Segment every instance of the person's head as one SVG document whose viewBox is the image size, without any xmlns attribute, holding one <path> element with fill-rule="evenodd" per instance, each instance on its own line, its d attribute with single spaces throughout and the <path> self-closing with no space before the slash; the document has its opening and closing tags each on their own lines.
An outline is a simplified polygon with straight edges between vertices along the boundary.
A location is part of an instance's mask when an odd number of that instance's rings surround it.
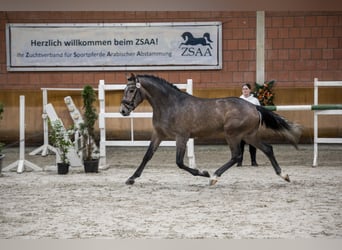
<svg viewBox="0 0 342 250">
<path fill-rule="evenodd" d="M 244 83 L 242 86 L 242 94 L 246 97 L 250 96 L 251 89 L 251 85 L 248 83 Z"/>
</svg>

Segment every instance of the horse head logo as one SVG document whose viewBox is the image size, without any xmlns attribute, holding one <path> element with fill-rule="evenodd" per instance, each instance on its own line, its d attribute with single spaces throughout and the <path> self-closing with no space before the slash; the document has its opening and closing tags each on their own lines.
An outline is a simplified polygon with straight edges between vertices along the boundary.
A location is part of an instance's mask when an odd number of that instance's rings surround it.
<svg viewBox="0 0 342 250">
<path fill-rule="evenodd" d="M 189 32 L 185 32 L 180 36 L 183 38 L 184 42 L 180 44 L 179 48 L 180 47 L 183 45 L 196 45 L 209 46 L 212 50 L 212 47 L 210 43 L 214 43 L 213 42 L 210 38 L 210 34 L 209 33 L 205 33 L 204 32 L 203 37 L 199 37 L 197 38 L 192 35 L 193 34 Z"/>
</svg>

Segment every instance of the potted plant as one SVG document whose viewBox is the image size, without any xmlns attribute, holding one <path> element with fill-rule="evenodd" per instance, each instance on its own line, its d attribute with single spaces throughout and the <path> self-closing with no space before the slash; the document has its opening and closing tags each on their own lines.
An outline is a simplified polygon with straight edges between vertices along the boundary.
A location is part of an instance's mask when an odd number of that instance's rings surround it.
<svg viewBox="0 0 342 250">
<path fill-rule="evenodd" d="M 3 159 L 5 156 L 2 152 L 4 145 L 4 143 L 0 142 L 0 177 L 2 174 L 1 175 L 2 169 L 2 163 Z M 2 116 L 2 115 L 4 111 L 4 107 L 3 103 L 0 103 L 0 119 L 1 121 L 3 117 Z"/>
<path fill-rule="evenodd" d="M 96 94 L 92 86 L 86 85 L 83 89 L 82 94 L 84 115 L 83 113 L 84 122 L 80 126 L 80 132 L 83 137 L 83 160 L 84 164 L 85 172 L 93 172 L 98 173 L 99 158 L 95 156 L 94 152 L 95 146 L 94 148 L 95 142 L 95 123 L 98 117 L 96 109 L 94 105 L 96 98 Z"/>
<path fill-rule="evenodd" d="M 67 157 L 67 153 L 69 152 L 70 147 L 74 146 L 73 145 L 72 141 L 70 140 L 70 136 L 72 135 L 74 130 L 72 129 L 65 129 L 60 120 L 53 121 L 55 122 L 50 121 L 50 125 L 51 129 L 49 131 L 49 137 L 50 141 L 55 148 L 59 157 L 57 157 L 57 169 L 58 174 L 67 174 L 69 170 L 70 165 Z"/>
</svg>

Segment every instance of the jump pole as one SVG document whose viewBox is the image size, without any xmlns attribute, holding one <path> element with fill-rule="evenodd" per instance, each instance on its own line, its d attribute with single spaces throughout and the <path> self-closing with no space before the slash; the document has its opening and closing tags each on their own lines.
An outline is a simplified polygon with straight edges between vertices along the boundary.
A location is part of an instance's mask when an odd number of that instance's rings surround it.
<svg viewBox="0 0 342 250">
<path fill-rule="evenodd" d="M 2 170 L 4 171 L 8 171 L 14 168 L 17 168 L 17 173 L 21 173 L 25 170 L 25 166 L 30 168 L 33 170 L 39 171 L 43 169 L 41 168 L 35 164 L 25 159 L 25 96 L 21 95 L 20 98 L 20 118 L 19 122 L 20 132 L 19 130 L 20 138 L 20 145 L 19 156 L 19 160 L 16 161 L 10 164 Z"/>
<path fill-rule="evenodd" d="M 270 106 L 263 106 L 267 109 L 273 111 L 301 111 L 310 110 L 314 111 L 329 110 L 342 110 L 342 104 L 323 104 L 319 105 L 288 105 Z"/>
</svg>

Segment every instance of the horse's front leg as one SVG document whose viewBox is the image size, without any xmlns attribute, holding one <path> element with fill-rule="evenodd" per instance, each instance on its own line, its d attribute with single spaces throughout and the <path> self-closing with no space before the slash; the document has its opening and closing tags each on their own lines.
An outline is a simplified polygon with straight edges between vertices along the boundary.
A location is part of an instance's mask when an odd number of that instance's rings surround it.
<svg viewBox="0 0 342 250">
<path fill-rule="evenodd" d="M 145 154 L 141 163 L 134 173 L 126 182 L 127 185 L 131 185 L 134 184 L 136 178 L 140 177 L 148 161 L 151 160 L 152 156 L 159 146 L 161 142 L 160 138 L 155 134 L 153 134 L 152 137 L 151 141 L 147 150 Z"/>
<path fill-rule="evenodd" d="M 176 142 L 176 163 L 178 167 L 184 170 L 185 170 L 195 176 L 211 177 L 209 176 L 211 175 L 207 172 L 209 171 L 201 171 L 197 169 L 188 167 L 184 163 L 184 159 L 186 148 L 186 144 L 188 140 L 188 138 L 182 137 L 177 137 Z"/>
</svg>

